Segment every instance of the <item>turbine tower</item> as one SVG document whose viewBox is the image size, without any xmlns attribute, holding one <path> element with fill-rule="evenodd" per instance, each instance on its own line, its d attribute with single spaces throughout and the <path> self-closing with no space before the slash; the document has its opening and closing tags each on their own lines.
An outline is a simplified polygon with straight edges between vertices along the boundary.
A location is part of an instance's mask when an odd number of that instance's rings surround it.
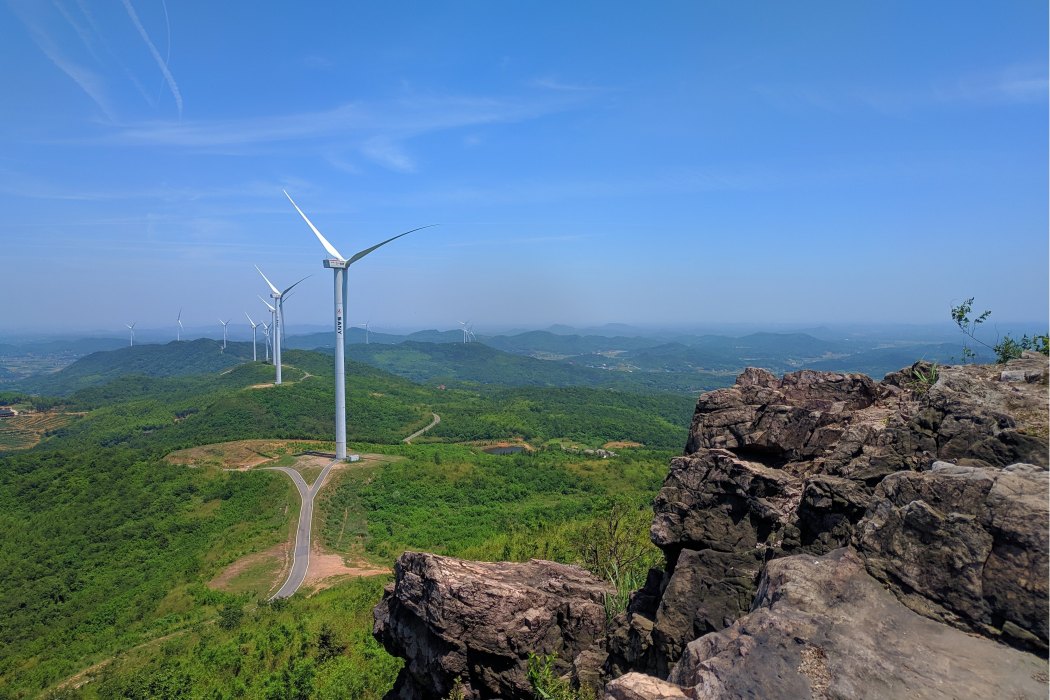
<svg viewBox="0 0 1050 700">
<path fill-rule="evenodd" d="M 178 328 L 177 331 L 177 342 L 181 340 L 181 333 L 183 329 L 183 325 L 181 320 L 182 308 L 180 308 L 177 319 Z"/>
<path fill-rule="evenodd" d="M 271 332 L 274 328 L 276 323 L 276 308 L 270 304 L 260 296 L 257 297 L 268 307 L 271 314 L 271 322 L 268 327 L 264 326 L 268 341 L 270 341 L 271 347 L 273 343 L 271 336 Z M 273 362 L 276 367 L 276 349 L 274 347 Z M 268 352 L 267 360 L 269 361 L 270 357 Z"/>
<path fill-rule="evenodd" d="M 258 323 L 254 322 L 250 316 L 246 311 L 245 314 L 253 331 L 253 362 L 257 360 L 256 341 Z"/>
<path fill-rule="evenodd" d="M 364 329 L 365 340 L 365 344 L 368 345 L 369 343 L 369 322 L 367 321 L 360 327 Z"/>
<path fill-rule="evenodd" d="M 223 321 L 220 317 L 219 321 L 223 327 L 223 341 L 222 350 L 225 351 L 227 344 L 227 327 L 231 320 Z"/>
<path fill-rule="evenodd" d="M 134 346 L 134 328 L 137 322 L 134 321 L 129 324 L 126 324 L 126 327 L 129 328 L 130 334 L 130 341 L 129 346 Z"/>
<path fill-rule="evenodd" d="M 256 264 L 256 268 L 272 291 L 270 295 L 275 301 L 273 307 L 275 307 L 273 328 L 274 344 L 275 384 L 279 386 L 282 382 L 281 361 L 281 344 L 284 321 L 283 316 L 283 299 L 293 288 L 309 276 L 303 278 L 281 291 L 267 278 Z"/>
<path fill-rule="evenodd" d="M 285 190 L 286 196 L 313 232 L 331 258 L 323 260 L 323 267 L 333 270 L 334 276 L 335 374 L 335 404 L 336 458 L 343 461 L 347 458 L 346 435 L 346 421 L 345 362 L 344 358 L 345 346 L 344 308 L 347 298 L 347 271 L 350 265 L 384 245 L 401 237 L 428 226 L 421 227 L 402 233 L 356 253 L 348 259 L 343 257 L 312 223 Z"/>
</svg>

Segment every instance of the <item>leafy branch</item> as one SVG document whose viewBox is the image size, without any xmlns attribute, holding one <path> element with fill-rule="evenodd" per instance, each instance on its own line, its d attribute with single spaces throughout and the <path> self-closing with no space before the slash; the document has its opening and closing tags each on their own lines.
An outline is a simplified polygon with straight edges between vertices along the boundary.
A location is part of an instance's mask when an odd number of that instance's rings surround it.
<svg viewBox="0 0 1050 700">
<path fill-rule="evenodd" d="M 951 308 L 951 316 L 961 331 L 975 342 L 994 352 L 999 363 L 1004 363 L 1012 359 L 1019 358 L 1025 350 L 1034 350 L 1046 355 L 1050 354 L 1050 333 L 1030 337 L 1026 334 L 1020 340 L 1016 340 L 1007 334 L 993 345 L 988 344 L 976 337 L 976 330 L 991 314 L 991 310 L 986 310 L 971 319 L 970 315 L 973 310 L 974 297 L 971 297 L 958 305 Z M 976 354 L 969 346 L 964 346 L 962 353 L 963 362 L 976 359 Z"/>
</svg>

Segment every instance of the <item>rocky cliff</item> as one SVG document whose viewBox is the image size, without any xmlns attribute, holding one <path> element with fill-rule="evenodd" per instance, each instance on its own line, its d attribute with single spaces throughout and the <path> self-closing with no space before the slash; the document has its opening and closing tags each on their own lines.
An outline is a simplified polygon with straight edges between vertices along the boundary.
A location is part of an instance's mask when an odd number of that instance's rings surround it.
<svg viewBox="0 0 1050 700">
<path fill-rule="evenodd" d="M 624 614 L 607 626 L 594 608 L 584 624 L 578 611 L 600 603 L 600 584 L 573 567 L 545 570 L 542 587 L 531 580 L 515 583 L 492 572 L 476 577 L 476 594 L 525 601 L 510 612 L 487 616 L 463 596 L 426 595 L 402 572 L 419 566 L 415 554 L 399 563 L 398 578 L 377 610 L 377 635 L 391 651 L 406 656 L 414 697 L 443 697 L 455 674 L 470 679 L 468 697 L 530 697 L 521 669 L 529 650 L 575 660 L 577 676 L 602 663 L 609 698 L 673 698 L 1046 697 L 1048 632 L 1048 402 L 1046 357 L 1031 354 L 1006 366 L 911 367 L 876 382 L 865 376 L 804 371 L 778 378 L 763 370 L 747 369 L 732 387 L 704 394 L 698 402 L 684 456 L 675 459 L 655 503 L 650 537 L 665 553 L 666 569 L 653 571 Z M 452 648 L 470 663 L 442 664 Z M 461 584 L 437 576 L 426 590 Z M 555 567 L 536 561 L 528 565 L 490 565 L 508 573 L 518 566 Z M 504 616 L 516 621 L 513 632 L 499 625 Z M 505 639 L 494 657 L 490 637 Z M 484 680 L 496 673 L 515 680 Z"/>
</svg>

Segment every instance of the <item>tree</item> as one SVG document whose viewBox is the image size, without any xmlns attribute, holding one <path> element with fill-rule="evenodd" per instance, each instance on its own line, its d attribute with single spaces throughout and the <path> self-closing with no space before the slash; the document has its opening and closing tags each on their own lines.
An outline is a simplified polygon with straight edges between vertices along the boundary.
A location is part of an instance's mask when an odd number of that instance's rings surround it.
<svg viewBox="0 0 1050 700">
<path fill-rule="evenodd" d="M 951 307 L 951 315 L 956 324 L 963 333 L 979 344 L 996 353 L 997 362 L 1002 363 L 1021 357 L 1024 350 L 1035 350 L 1045 355 L 1050 355 L 1050 333 L 1031 337 L 1026 334 L 1018 341 L 1007 334 L 993 345 L 988 344 L 976 337 L 976 330 L 991 314 L 991 310 L 985 310 L 974 318 L 970 317 L 973 307 L 974 297 L 970 297 L 959 305 Z M 964 346 L 962 354 L 963 361 L 976 359 L 976 354 L 969 346 Z"/>
</svg>

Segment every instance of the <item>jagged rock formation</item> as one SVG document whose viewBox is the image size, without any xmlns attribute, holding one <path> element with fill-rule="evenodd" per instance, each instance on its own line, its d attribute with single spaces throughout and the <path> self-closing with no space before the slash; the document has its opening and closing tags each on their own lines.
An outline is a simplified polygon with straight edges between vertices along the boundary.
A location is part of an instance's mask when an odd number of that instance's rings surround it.
<svg viewBox="0 0 1050 700">
<path fill-rule="evenodd" d="M 374 635 L 391 654 L 405 658 L 405 664 L 389 697 L 407 699 L 445 698 L 458 678 L 466 698 L 531 698 L 531 690 L 525 673 L 528 654 L 556 654 L 565 672 L 570 661 L 600 641 L 606 627 L 604 597 L 611 592 L 610 586 L 579 567 L 535 560 L 523 564 L 471 562 L 429 554 L 405 552 L 395 565 L 395 582 L 388 586 L 374 613 Z"/>
<path fill-rule="evenodd" d="M 778 377 L 762 370 L 746 369 L 734 386 L 700 396 L 684 456 L 674 459 L 655 504 L 650 537 L 665 552 L 666 570 L 652 570 L 645 585 L 603 635 L 598 582 L 542 586 L 534 579 L 514 580 L 515 564 L 485 565 L 412 555 L 398 564 L 398 581 L 376 609 L 377 635 L 391 651 L 408 659 L 395 697 L 443 697 L 457 674 L 470 682 L 470 697 L 529 698 L 522 662 L 528 650 L 593 663 L 605 654 L 606 697 L 617 700 L 760 697 L 794 698 L 971 697 L 1046 698 L 1047 684 L 1050 472 L 1048 468 L 1048 369 L 1046 357 L 1028 354 L 1006 366 L 942 367 L 933 383 L 931 366 L 920 363 L 877 382 L 865 376 L 805 371 Z M 485 601 L 486 610 L 501 610 L 494 597 L 512 601 L 497 617 L 473 612 L 472 596 Z M 559 605 L 577 605 L 579 626 L 563 624 Z M 457 583 L 456 567 L 464 567 L 469 583 Z"/>
<path fill-rule="evenodd" d="M 607 688 L 607 698 L 623 699 L 660 698 L 872 698 L 1042 698 L 1046 696 L 1046 664 L 1042 659 L 932 621 L 908 609 L 866 572 L 864 563 L 854 550 L 844 547 L 822 556 L 796 555 L 767 563 L 752 612 L 725 629 L 691 642 L 665 684 L 640 674 L 629 674 L 614 681 Z"/>
<path fill-rule="evenodd" d="M 685 456 L 675 459 L 655 503 L 651 539 L 666 553 L 667 571 L 653 576 L 609 634 L 607 673 L 613 678 L 633 670 L 666 678 L 690 641 L 727 627 L 751 610 L 760 574 L 770 560 L 798 553 L 820 554 L 855 543 L 872 574 L 895 590 L 905 603 L 925 615 L 1029 649 L 1046 651 L 1047 507 L 1047 370 L 1045 357 L 1031 356 L 1002 368 L 978 366 L 940 368 L 938 381 L 930 386 L 919 379 L 930 370 L 919 365 L 893 374 L 878 384 L 866 376 L 804 371 L 777 378 L 764 370 L 746 369 L 733 387 L 703 394 L 698 401 Z M 953 460 L 957 465 L 930 466 L 937 460 Z M 1003 468 L 1021 461 L 1039 466 Z"/>
</svg>

